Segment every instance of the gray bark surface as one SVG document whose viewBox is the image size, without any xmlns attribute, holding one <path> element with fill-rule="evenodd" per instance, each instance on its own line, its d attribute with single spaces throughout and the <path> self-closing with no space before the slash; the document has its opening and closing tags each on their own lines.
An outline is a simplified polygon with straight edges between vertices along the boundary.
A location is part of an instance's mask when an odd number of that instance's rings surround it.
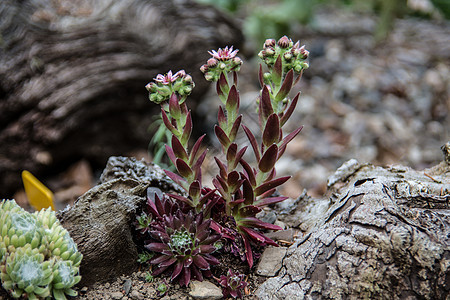
<svg viewBox="0 0 450 300">
<path fill-rule="evenodd" d="M 180 188 L 171 182 L 162 169 L 155 165 L 150 165 L 132 158 L 116 157 L 111 157 L 101 177 L 101 183 L 76 200 L 73 206 L 59 213 L 60 222 L 69 232 L 71 236 L 77 244 L 79 250 L 83 255 L 80 271 L 82 278 L 80 285 L 89 286 L 97 282 L 102 282 L 112 280 L 124 274 L 130 274 L 138 268 L 138 249 L 134 241 L 136 216 L 141 210 L 147 200 L 147 188 L 151 186 L 165 191 L 180 192 Z"/>
<path fill-rule="evenodd" d="M 422 171 L 416 171 L 403 166 L 379 167 L 368 164 L 359 164 L 353 159 L 338 169 L 328 182 L 328 194 L 329 208 L 324 214 L 316 215 L 316 221 L 312 226 L 309 218 L 309 230 L 288 249 L 283 261 L 283 266 L 277 275 L 266 280 L 257 290 L 256 295 L 262 299 L 447 299 L 450 291 L 450 167 L 448 163 L 450 144 L 443 148 L 447 161 L 431 169 Z M 309 205 L 303 208 L 314 211 Z"/>
<path fill-rule="evenodd" d="M 148 128 L 159 108 L 148 101 L 144 86 L 158 74 L 183 69 L 192 74 L 197 86 L 194 90 L 193 101 L 197 100 L 206 90 L 208 85 L 198 69 L 209 57 L 207 50 L 230 45 L 239 47 L 243 39 L 241 31 L 235 23 L 214 8 L 203 6 L 191 0 L 174 1 L 136 0 L 70 0 L 56 1 L 34 0 L 19 1 L 3 0 L 0 4 L 0 172 L 0 188 L 4 196 L 11 195 L 20 185 L 20 171 L 27 169 L 39 176 L 60 170 L 83 157 L 103 167 L 110 155 L 121 155 L 137 148 L 145 149 L 150 139 Z"/>
</svg>

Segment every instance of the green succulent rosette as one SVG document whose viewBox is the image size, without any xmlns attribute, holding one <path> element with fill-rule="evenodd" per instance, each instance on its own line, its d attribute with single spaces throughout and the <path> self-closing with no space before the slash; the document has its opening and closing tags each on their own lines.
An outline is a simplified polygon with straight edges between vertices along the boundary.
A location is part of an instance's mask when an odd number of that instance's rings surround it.
<svg viewBox="0 0 450 300">
<path fill-rule="evenodd" d="M 28 244 L 24 247 L 17 248 L 15 252 L 10 252 L 1 268 L 1 275 L 0 275 L 3 288 L 9 292 L 12 297 L 16 298 L 25 297 L 29 299 L 38 299 L 38 297 L 44 298 L 50 296 L 50 289 L 49 285 L 53 279 L 53 274 L 52 261 L 44 261 L 44 255 L 35 248 L 31 248 L 31 245 Z"/>
<path fill-rule="evenodd" d="M 44 229 L 45 235 L 45 239 L 47 243 L 47 249 L 52 257 L 58 258 L 62 260 L 70 260 L 74 266 L 78 267 L 81 263 L 82 255 L 78 250 L 76 244 L 70 236 L 67 230 L 61 226 L 56 216 L 55 212 L 49 208 L 35 213 L 37 217 L 41 222 Z"/>
<path fill-rule="evenodd" d="M 3 288 L 9 292 L 12 297 L 17 298 L 23 297 L 29 299 L 52 297 L 58 300 L 66 299 L 66 295 L 73 296 L 77 295 L 76 291 L 71 288 L 81 280 L 79 271 L 82 255 L 78 250 L 76 245 L 66 229 L 62 227 L 54 212 L 50 208 L 33 213 L 27 212 L 16 204 L 15 200 L 1 200 L 0 205 L 0 275 Z"/>
<path fill-rule="evenodd" d="M 3 200 L 1 204 L 1 209 L 2 213 L 0 219 L 1 236 L 0 237 L 0 246 L 4 251 L 13 252 L 20 247 L 24 247 L 27 243 L 33 248 L 37 248 L 41 246 L 42 243 L 43 231 L 36 216 L 27 212 L 13 201 L 9 200 Z M 40 248 L 41 252 L 46 246 Z"/>
<path fill-rule="evenodd" d="M 58 259 L 53 266 L 53 278 L 51 286 L 54 298 L 58 300 L 62 299 L 66 299 L 65 295 L 73 296 L 77 296 L 77 292 L 71 288 L 75 285 L 82 279 L 79 273 L 78 267 L 74 266 L 73 262 L 69 260 L 63 261 Z"/>
</svg>

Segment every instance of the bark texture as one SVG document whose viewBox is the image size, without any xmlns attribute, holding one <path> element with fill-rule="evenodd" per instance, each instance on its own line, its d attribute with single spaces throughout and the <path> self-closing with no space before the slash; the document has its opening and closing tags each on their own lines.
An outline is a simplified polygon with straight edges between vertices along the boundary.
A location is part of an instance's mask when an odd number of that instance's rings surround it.
<svg viewBox="0 0 450 300">
<path fill-rule="evenodd" d="M 443 147 L 447 161 L 431 169 L 423 171 L 415 171 L 403 166 L 394 166 L 386 168 L 365 164 L 352 160 L 343 165 L 328 181 L 329 192 L 328 194 L 329 208 L 326 213 L 316 216 L 317 221 L 309 227 L 309 231 L 289 248 L 283 262 L 283 267 L 276 276 L 268 279 L 257 290 L 257 296 L 262 299 L 448 299 L 450 288 L 450 169 L 448 162 L 450 143 L 447 148 Z"/>
<path fill-rule="evenodd" d="M 82 278 L 80 285 L 88 286 L 98 282 L 112 280 L 123 274 L 130 274 L 138 268 L 138 250 L 133 238 L 135 234 L 134 223 L 147 199 L 147 188 L 151 187 L 167 191 L 181 192 L 180 188 L 171 182 L 162 169 L 155 165 L 150 165 L 132 158 L 118 157 L 111 157 L 101 177 L 101 183 L 79 198 L 73 205 L 60 213 L 59 218 L 63 226 L 69 231 L 71 236 L 77 244 L 79 250 L 83 255 L 80 271 Z"/>
<path fill-rule="evenodd" d="M 0 172 L 0 188 L 4 196 L 11 195 L 20 184 L 20 172 L 25 168 L 40 176 L 64 167 L 82 157 L 103 166 L 110 155 L 119 155 L 138 148 L 145 149 L 150 139 L 147 130 L 158 108 L 147 100 L 147 92 L 144 87 L 156 74 L 174 70 L 184 69 L 192 74 L 197 85 L 193 97 L 194 102 L 206 91 L 207 83 L 198 69 L 208 56 L 207 50 L 230 45 L 240 46 L 243 39 L 238 26 L 214 8 L 200 5 L 190 0 L 60 0 L 56 1 L 34 0 L 17 1 L 5 0 L 0 2 Z"/>
</svg>

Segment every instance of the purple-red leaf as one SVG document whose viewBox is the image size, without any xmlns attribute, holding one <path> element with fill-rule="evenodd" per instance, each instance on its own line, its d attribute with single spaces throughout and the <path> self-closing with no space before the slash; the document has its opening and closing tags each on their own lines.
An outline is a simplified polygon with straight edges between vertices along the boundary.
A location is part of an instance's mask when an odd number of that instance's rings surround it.
<svg viewBox="0 0 450 300">
<path fill-rule="evenodd" d="M 235 85 L 233 85 L 230 90 L 228 95 L 226 103 L 226 107 L 227 111 L 233 111 L 237 113 L 237 112 L 239 108 L 239 94 L 237 90 Z"/>
<path fill-rule="evenodd" d="M 169 250 L 169 246 L 167 244 L 161 243 L 150 243 L 146 245 L 145 244 L 145 248 L 153 252 L 161 252 L 165 250 Z M 161 257 L 164 258 L 164 256 Z M 155 262 L 158 263 L 160 262 Z"/>
<path fill-rule="evenodd" d="M 193 206 L 193 204 L 191 200 L 190 199 L 183 196 L 182 196 L 175 194 L 168 194 L 168 196 L 178 201 L 184 202 L 185 203 L 189 205 L 189 206 Z"/>
<path fill-rule="evenodd" d="M 260 63 L 259 68 L 259 72 L 258 74 L 259 82 L 262 89 L 264 85 L 263 73 L 262 66 Z"/>
<path fill-rule="evenodd" d="M 228 83 L 224 73 L 222 72 L 220 76 L 218 81 L 219 87 L 223 93 L 228 93 L 229 89 Z"/>
<path fill-rule="evenodd" d="M 236 143 L 232 143 L 228 148 L 226 155 L 227 162 L 234 162 L 236 159 L 237 149 L 237 145 Z"/>
<path fill-rule="evenodd" d="M 186 122 L 181 139 L 181 142 L 183 145 L 187 145 L 189 139 L 192 131 L 192 121 L 191 112 L 189 111 L 188 113 L 187 111 Z"/>
<path fill-rule="evenodd" d="M 197 159 L 194 164 L 193 169 L 195 173 L 196 177 L 195 179 L 200 181 L 201 183 L 201 166 L 205 158 L 208 151 L 206 148 L 200 155 Z"/>
<path fill-rule="evenodd" d="M 214 128 L 216 136 L 223 147 L 226 149 L 230 146 L 231 142 L 227 135 L 226 134 L 223 130 L 223 129 L 216 125 L 215 126 Z"/>
<path fill-rule="evenodd" d="M 190 155 L 189 162 L 190 165 L 193 165 L 195 162 L 197 158 L 196 156 L 197 156 L 198 151 L 205 136 L 205 134 L 198 138 L 197 140 L 192 148 Z"/>
<path fill-rule="evenodd" d="M 242 190 L 244 201 L 245 204 L 250 205 L 254 203 L 255 198 L 252 185 L 251 185 L 250 181 L 246 178 L 243 183 L 242 186 L 243 186 Z"/>
<path fill-rule="evenodd" d="M 303 126 L 301 126 L 295 130 L 285 137 L 285 139 L 284 137 L 280 146 L 280 150 L 281 149 L 287 146 L 287 144 L 295 138 L 301 130 L 302 130 Z"/>
<path fill-rule="evenodd" d="M 175 93 L 172 93 L 172 94 L 169 100 L 169 112 L 172 118 L 173 117 L 175 119 L 179 119 L 181 115 L 181 109 L 180 107 L 178 98 Z"/>
<path fill-rule="evenodd" d="M 280 89 L 275 98 L 277 102 L 282 101 L 289 93 L 292 87 L 293 81 L 293 72 L 295 72 L 291 69 L 286 75 L 286 76 Z"/>
<path fill-rule="evenodd" d="M 161 114 L 163 121 L 163 122 L 168 130 L 173 134 L 176 134 L 178 132 L 176 128 L 173 126 L 168 117 L 166 111 L 165 113 L 164 109 L 161 109 Z"/>
<path fill-rule="evenodd" d="M 278 157 L 278 147 L 276 144 L 272 144 L 265 152 L 262 157 L 258 165 L 259 169 L 263 172 L 265 173 L 269 172 L 273 169 Z"/>
<path fill-rule="evenodd" d="M 280 123 L 278 115 L 274 113 L 270 115 L 266 122 L 262 137 L 263 143 L 266 147 L 268 147 L 273 144 L 275 144 L 279 142 L 281 138 L 280 135 Z"/>
<path fill-rule="evenodd" d="M 233 71 L 233 77 L 234 85 L 236 85 L 237 87 L 238 83 L 238 76 L 236 71 Z"/>
<path fill-rule="evenodd" d="M 272 204 L 281 202 L 289 198 L 290 197 L 272 197 L 268 198 L 265 198 L 254 202 L 254 205 L 260 207 L 266 206 Z"/>
<path fill-rule="evenodd" d="M 250 243 L 248 236 L 245 232 L 240 234 L 242 235 L 245 247 L 245 253 L 247 261 L 248 264 L 250 269 L 252 268 L 253 264 L 253 255 Z"/>
<path fill-rule="evenodd" d="M 294 98 L 291 102 L 288 108 L 282 116 L 280 120 L 281 126 L 283 126 L 288 120 L 294 111 L 296 106 L 297 105 L 300 94 L 300 91 Z"/>
<path fill-rule="evenodd" d="M 219 173 L 222 178 L 226 178 L 227 176 L 227 168 L 223 162 L 221 161 L 216 157 L 214 157 L 215 161 L 219 168 Z"/>
<path fill-rule="evenodd" d="M 172 141 L 171 145 L 174 153 L 176 157 L 186 161 L 188 160 L 188 155 L 185 149 L 179 140 L 175 135 L 172 135 Z"/>
<path fill-rule="evenodd" d="M 239 209 L 239 216 L 242 217 L 249 217 L 254 216 L 261 211 L 261 208 L 251 205 L 247 205 L 249 206 L 245 206 Z"/>
<path fill-rule="evenodd" d="M 172 281 L 180 274 L 183 268 L 183 264 L 179 263 L 175 265 L 171 278 Z"/>
<path fill-rule="evenodd" d="M 256 241 L 263 245 L 267 245 L 266 244 L 278 247 L 279 245 L 277 244 L 272 240 L 261 233 L 258 232 L 252 229 L 244 227 L 240 227 L 241 230 L 246 232 L 247 235 L 255 241 Z"/>
<path fill-rule="evenodd" d="M 236 168 L 237 165 L 240 161 L 245 153 L 245 152 L 247 148 L 247 146 L 243 147 L 241 150 L 240 149 L 236 155 L 234 162 L 232 167 L 234 168 L 232 169 Z"/>
<path fill-rule="evenodd" d="M 252 187 L 256 186 L 256 182 L 255 175 L 252 168 L 251 167 L 243 158 L 242 160 L 241 158 L 240 163 L 243 167 L 245 172 L 246 177 L 249 181 Z"/>
<path fill-rule="evenodd" d="M 165 145 L 166 152 L 170 160 L 172 161 L 173 165 L 177 164 L 176 163 L 176 160 L 177 158 L 172 148 L 167 145 Z"/>
<path fill-rule="evenodd" d="M 176 183 L 182 187 L 186 190 L 188 190 L 188 186 L 186 180 L 182 177 L 170 171 L 166 170 L 164 170 L 167 176 L 173 180 Z"/>
<path fill-rule="evenodd" d="M 196 255 L 192 257 L 193 259 L 194 264 L 199 268 L 203 270 L 206 269 L 208 269 L 210 265 L 209 264 L 201 255 Z"/>
<path fill-rule="evenodd" d="M 261 221 L 261 220 L 255 217 L 248 217 L 240 220 L 239 221 L 239 225 L 247 227 L 251 227 L 263 229 L 274 230 L 282 230 L 282 228 L 280 226 Z"/>
<path fill-rule="evenodd" d="M 187 179 L 193 175 L 193 173 L 192 169 L 188 166 L 186 162 L 181 159 L 177 158 L 176 161 L 176 167 L 178 171 L 181 176 Z"/>
<path fill-rule="evenodd" d="M 282 60 L 281 55 L 279 55 L 276 60 L 273 67 L 272 78 L 273 82 L 277 85 L 279 85 L 281 81 L 283 69 L 282 71 Z"/>
<path fill-rule="evenodd" d="M 218 115 L 218 122 L 220 127 L 222 128 L 226 128 L 227 126 L 227 119 L 223 110 L 222 106 L 219 106 Z"/>
<path fill-rule="evenodd" d="M 242 120 L 242 115 L 239 115 L 234 122 L 230 131 L 230 132 L 229 136 L 230 140 L 234 141 L 235 139 L 239 128 Z"/>
<path fill-rule="evenodd" d="M 227 180 L 228 186 L 233 186 L 238 185 L 240 176 L 239 177 L 239 173 L 237 171 L 233 171 L 229 173 L 228 176 Z"/>
<path fill-rule="evenodd" d="M 221 89 L 220 86 L 220 84 L 219 79 L 216 83 L 216 92 L 220 98 L 224 95 L 224 94 Z"/>
<path fill-rule="evenodd" d="M 257 143 L 256 139 L 251 131 L 246 126 L 242 125 L 242 127 L 247 136 L 248 139 L 253 149 L 257 161 L 260 161 L 261 156 Z"/>
<path fill-rule="evenodd" d="M 199 181 L 198 180 L 194 180 L 196 181 L 192 182 L 189 188 L 189 196 L 193 199 L 199 199 L 199 198 L 201 194 L 201 185 Z"/>
<path fill-rule="evenodd" d="M 267 85 L 265 85 L 262 91 L 260 102 L 260 113 L 261 117 L 264 122 L 262 123 L 266 123 L 265 122 L 269 116 L 273 113 L 272 103 L 271 102 L 270 93 Z"/>
<path fill-rule="evenodd" d="M 264 183 L 259 186 L 255 189 L 255 193 L 257 197 L 267 191 L 277 187 L 283 184 L 289 179 L 292 177 L 290 176 L 284 176 L 286 177 L 281 177 Z"/>
</svg>

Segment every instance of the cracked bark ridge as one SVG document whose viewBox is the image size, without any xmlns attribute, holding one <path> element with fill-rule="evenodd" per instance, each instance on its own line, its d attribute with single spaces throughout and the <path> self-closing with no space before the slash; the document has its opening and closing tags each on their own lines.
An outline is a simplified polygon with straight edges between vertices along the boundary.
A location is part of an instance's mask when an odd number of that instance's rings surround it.
<svg viewBox="0 0 450 300">
<path fill-rule="evenodd" d="M 26 0 L 22 1 L 2 0 L 0 6 L 0 172 L 0 188 L 5 197 L 11 196 L 21 186 L 20 172 L 26 168 L 39 178 L 45 175 L 52 175 L 83 157 L 98 166 L 103 166 L 110 156 L 124 154 L 137 149 L 146 149 L 149 141 L 148 129 L 153 117 L 159 113 L 159 107 L 149 102 L 144 86 L 158 74 L 183 69 L 192 74 L 196 84 L 192 97 L 194 105 L 207 90 L 209 86 L 198 69 L 209 57 L 207 50 L 230 45 L 240 48 L 244 37 L 236 23 L 211 6 L 204 6 L 192 0 L 60 0 L 56 1 L 38 0 Z"/>
<path fill-rule="evenodd" d="M 138 250 L 133 240 L 136 215 L 145 203 L 148 187 L 152 187 L 166 191 L 177 192 L 180 188 L 174 184 L 170 180 L 158 166 L 139 161 L 133 158 L 117 157 L 111 157 L 101 177 L 101 183 L 77 199 L 73 206 L 67 208 L 58 215 L 61 223 L 69 232 L 71 236 L 77 244 L 79 250 L 83 255 L 80 271 L 82 278 L 80 285 L 89 286 L 97 282 L 102 282 L 112 280 L 123 274 L 130 274 L 138 268 Z"/>
<path fill-rule="evenodd" d="M 379 167 L 368 164 L 360 164 L 353 160 L 343 165 L 329 181 L 328 199 L 331 206 L 323 216 L 317 215 L 318 221 L 302 239 L 296 241 L 288 250 L 283 262 L 283 266 L 278 275 L 265 281 L 256 292 L 257 296 L 262 299 L 447 299 L 450 291 L 450 165 L 445 161 L 431 169 L 420 171 L 416 171 L 403 166 Z"/>
</svg>

